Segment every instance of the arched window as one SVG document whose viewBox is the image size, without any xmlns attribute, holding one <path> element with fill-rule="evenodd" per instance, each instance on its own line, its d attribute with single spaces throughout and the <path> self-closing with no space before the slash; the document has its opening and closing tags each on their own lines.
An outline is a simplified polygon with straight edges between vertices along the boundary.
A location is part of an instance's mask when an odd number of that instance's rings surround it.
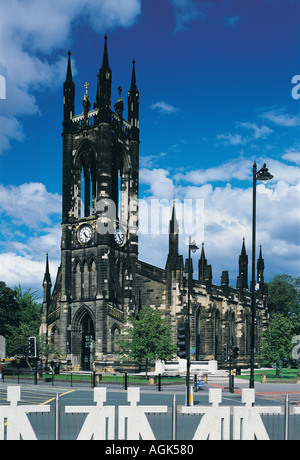
<svg viewBox="0 0 300 460">
<path fill-rule="evenodd" d="M 87 217 L 93 214 L 94 210 L 93 209 L 93 182 L 91 173 L 89 168 L 84 168 L 82 165 L 81 172 L 81 217 Z"/>
<path fill-rule="evenodd" d="M 75 299 L 80 299 L 81 297 L 81 271 L 79 263 L 77 263 L 76 266 L 74 274 L 75 280 L 74 287 L 75 285 L 74 293 Z"/>
<path fill-rule="evenodd" d="M 90 279 L 91 293 L 91 297 L 93 298 L 96 296 L 97 292 L 97 272 L 96 265 L 95 261 L 93 261 L 91 267 Z"/>
<path fill-rule="evenodd" d="M 112 339 L 111 343 L 111 347 L 112 353 L 116 353 L 120 351 L 120 348 L 117 342 L 119 339 L 120 334 L 120 330 L 118 325 L 114 325 L 111 330 Z"/>
<path fill-rule="evenodd" d="M 56 345 L 57 347 L 59 344 L 59 331 L 57 327 L 55 326 L 54 326 L 51 331 L 50 341 L 51 343 Z"/>
<path fill-rule="evenodd" d="M 123 225 L 127 226 L 128 216 L 128 206 L 130 183 L 130 170 L 129 159 L 121 147 L 119 145 L 114 148 L 113 155 L 112 168 L 111 175 L 112 181 L 111 185 L 112 189 L 112 200 L 114 201 L 116 208 L 116 219 L 120 221 Z"/>
<path fill-rule="evenodd" d="M 83 273 L 83 298 L 87 299 L 87 298 L 91 297 L 89 295 L 89 269 L 87 263 L 84 264 Z"/>
<path fill-rule="evenodd" d="M 221 326 L 220 313 L 218 309 L 217 308 L 215 315 L 215 326 L 214 331 L 215 329 L 215 337 L 214 350 L 215 360 L 217 360 L 220 355 L 222 346 Z"/>
<path fill-rule="evenodd" d="M 97 192 L 96 187 L 96 155 L 91 143 L 84 141 L 75 157 L 74 163 L 75 171 L 74 194 L 75 204 L 74 202 L 75 217 L 88 217 L 96 213 L 96 198 Z"/>
</svg>

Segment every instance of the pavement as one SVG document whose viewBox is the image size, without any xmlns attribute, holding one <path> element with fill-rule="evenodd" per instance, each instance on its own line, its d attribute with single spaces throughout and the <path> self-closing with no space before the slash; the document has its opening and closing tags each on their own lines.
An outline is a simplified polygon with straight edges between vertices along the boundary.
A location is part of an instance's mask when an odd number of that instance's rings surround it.
<svg viewBox="0 0 300 460">
<path fill-rule="evenodd" d="M 289 397 L 290 404 L 296 405 L 300 405 L 300 384 L 284 383 L 265 383 L 255 382 L 254 384 L 255 392 L 256 396 L 262 397 L 265 399 L 282 403 L 285 401 L 286 395 L 290 396 Z M 207 387 L 216 388 L 222 388 L 225 392 L 229 391 L 229 377 L 225 375 L 212 375 L 208 377 Z M 234 394 L 241 394 L 243 388 L 249 388 L 249 381 L 234 376 Z"/>
</svg>

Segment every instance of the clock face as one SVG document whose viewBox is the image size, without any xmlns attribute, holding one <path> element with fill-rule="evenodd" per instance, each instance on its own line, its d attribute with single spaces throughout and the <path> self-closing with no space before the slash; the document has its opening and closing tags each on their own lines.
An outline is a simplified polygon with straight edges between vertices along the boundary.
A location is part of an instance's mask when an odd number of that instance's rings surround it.
<svg viewBox="0 0 300 460">
<path fill-rule="evenodd" d="M 114 238 L 116 243 L 120 246 L 123 244 L 125 239 L 124 234 L 119 228 L 117 228 L 114 234 Z"/>
<path fill-rule="evenodd" d="M 91 227 L 90 227 L 86 225 L 80 228 L 78 237 L 80 242 L 85 244 L 86 243 L 90 241 L 92 237 L 92 231 Z"/>
</svg>

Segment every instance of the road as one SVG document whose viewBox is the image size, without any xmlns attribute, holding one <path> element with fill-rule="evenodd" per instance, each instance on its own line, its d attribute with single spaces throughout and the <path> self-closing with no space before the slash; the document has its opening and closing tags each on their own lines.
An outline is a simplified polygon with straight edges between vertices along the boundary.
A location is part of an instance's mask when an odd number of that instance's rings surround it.
<svg viewBox="0 0 300 460">
<path fill-rule="evenodd" d="M 60 433 L 61 439 L 76 439 L 85 419 L 87 414 L 65 414 L 65 406 L 91 406 L 95 404 L 93 389 L 87 386 L 84 388 L 56 387 L 40 385 L 22 385 L 21 399 L 20 404 L 38 405 L 45 404 L 50 404 L 51 408 L 50 414 L 36 414 L 28 415 L 37 435 L 38 439 L 55 439 L 54 417 L 55 411 L 55 400 L 58 392 L 61 408 L 61 428 Z M 148 419 L 157 440 L 171 440 L 172 413 L 171 409 L 174 393 L 176 397 L 177 407 L 185 404 L 186 391 L 184 387 L 177 389 L 169 388 L 159 392 L 152 389 L 141 388 L 139 405 L 168 405 L 168 412 L 164 414 L 149 414 Z M 266 406 L 283 405 L 287 393 L 291 404 L 300 405 L 300 388 L 295 384 L 263 384 L 255 383 L 256 397 L 255 405 Z M 230 406 L 241 405 L 241 393 L 243 388 L 248 388 L 248 382 L 244 380 L 235 378 L 235 393 L 229 393 L 227 379 L 215 379 L 207 384 L 204 389 L 194 394 L 194 405 L 209 405 L 209 388 L 222 388 L 222 405 Z M 199 420 L 199 416 L 189 416 L 179 413 L 177 417 L 178 423 L 178 440 L 187 440 L 192 438 Z M 127 405 L 127 392 L 122 389 L 108 389 L 106 405 L 114 406 Z M 0 388 L 0 407 L 7 404 L 6 397 L 7 385 L 2 384 Z M 116 410 L 115 435 L 117 439 L 117 417 L 118 411 Z M 283 434 L 282 425 L 276 430 Z M 293 428 L 294 433 L 299 431 L 298 426 Z M 276 439 L 277 433 L 271 435 Z M 294 434 L 297 440 L 299 435 Z M 281 419 L 278 423 L 283 424 Z"/>
</svg>

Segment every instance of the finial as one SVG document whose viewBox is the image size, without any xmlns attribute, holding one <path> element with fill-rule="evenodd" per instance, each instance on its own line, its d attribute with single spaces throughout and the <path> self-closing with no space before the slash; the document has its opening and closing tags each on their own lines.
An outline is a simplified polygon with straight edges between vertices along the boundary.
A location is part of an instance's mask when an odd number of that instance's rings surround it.
<svg viewBox="0 0 300 460">
<path fill-rule="evenodd" d="M 86 93 L 84 94 L 88 95 L 88 89 L 90 85 L 87 81 L 84 86 L 86 90 Z"/>
<path fill-rule="evenodd" d="M 105 32 L 104 40 L 105 38 L 105 42 L 108 38 L 108 37 L 106 33 Z"/>
<path fill-rule="evenodd" d="M 121 99 L 121 96 L 122 90 L 121 86 L 118 87 L 119 95 L 119 99 Z"/>
</svg>

